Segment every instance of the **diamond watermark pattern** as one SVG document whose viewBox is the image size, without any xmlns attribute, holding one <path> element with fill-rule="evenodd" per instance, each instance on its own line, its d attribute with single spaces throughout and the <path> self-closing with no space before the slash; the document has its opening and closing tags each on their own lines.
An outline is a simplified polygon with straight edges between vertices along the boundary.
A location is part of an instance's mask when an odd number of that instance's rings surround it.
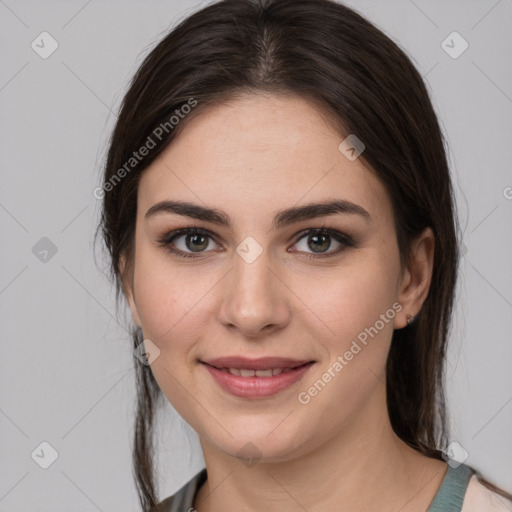
<svg viewBox="0 0 512 512">
<path fill-rule="evenodd" d="M 365 149 L 364 143 L 354 134 L 350 134 L 347 138 L 342 141 L 338 147 L 339 150 L 348 160 L 352 161 L 356 160 Z"/>
<path fill-rule="evenodd" d="M 57 49 L 59 45 L 57 41 L 47 32 L 43 31 L 32 41 L 31 46 L 34 51 L 43 59 L 49 58 Z"/>
<path fill-rule="evenodd" d="M 160 351 L 158 347 L 149 339 L 144 339 L 142 343 L 140 343 L 134 351 L 135 356 L 145 365 L 149 366 L 159 357 Z"/>
<path fill-rule="evenodd" d="M 44 441 L 39 444 L 33 451 L 31 454 L 32 459 L 43 469 L 47 469 L 56 461 L 58 457 L 58 453 L 48 442 Z"/>
<path fill-rule="evenodd" d="M 457 59 L 466 51 L 469 46 L 468 42 L 461 36 L 462 35 L 455 31 L 451 33 L 442 41 L 441 46 L 446 53 L 453 59 Z"/>
<path fill-rule="evenodd" d="M 32 252 L 41 262 L 46 263 L 57 253 L 57 247 L 50 239 L 46 237 L 42 237 L 32 248 Z"/>
<path fill-rule="evenodd" d="M 465 462 L 469 455 L 462 445 L 455 441 L 450 443 L 447 448 L 442 454 L 443 459 L 447 462 L 449 466 L 455 469 Z"/>
<path fill-rule="evenodd" d="M 252 443 L 248 441 L 237 453 L 237 457 L 241 458 L 243 463 L 249 468 L 253 466 L 258 463 L 262 456 L 261 451 Z"/>
<path fill-rule="evenodd" d="M 249 264 L 255 261 L 262 253 L 263 249 L 254 238 L 249 236 L 244 239 L 237 247 L 236 252 Z"/>
</svg>

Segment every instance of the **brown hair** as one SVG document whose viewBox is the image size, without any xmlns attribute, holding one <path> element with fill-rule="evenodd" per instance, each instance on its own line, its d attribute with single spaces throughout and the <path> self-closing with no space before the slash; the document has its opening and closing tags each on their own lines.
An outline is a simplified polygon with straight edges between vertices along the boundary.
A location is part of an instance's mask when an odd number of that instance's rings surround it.
<svg viewBox="0 0 512 512">
<path fill-rule="evenodd" d="M 354 10 L 330 0 L 223 0 L 199 10 L 181 22 L 148 54 L 133 78 L 121 106 L 118 120 L 110 141 L 103 178 L 104 192 L 100 229 L 110 258 L 110 274 L 116 286 L 116 300 L 132 279 L 138 182 L 142 173 L 195 115 L 240 93 L 295 94 L 313 102 L 333 122 L 342 137 L 353 133 L 367 146 L 360 158 L 387 188 L 392 201 L 400 256 L 403 266 L 409 261 L 411 241 L 427 227 L 431 227 L 435 236 L 435 254 L 431 286 L 421 311 L 410 325 L 394 332 L 386 369 L 388 411 L 393 429 L 404 442 L 425 455 L 440 459 L 447 444 L 444 390 L 444 360 L 451 319 L 459 257 L 454 199 L 442 132 L 421 75 L 398 45 Z M 135 357 L 137 397 L 133 453 L 134 473 L 141 504 L 145 512 L 157 503 L 153 463 L 153 426 L 157 403 L 162 394 L 149 366 L 143 364 Z M 147 155 L 111 187 L 105 187 L 151 134 L 193 98 L 198 105 L 172 129 L 168 129 Z M 133 349 L 143 342 L 142 331 L 132 327 Z M 127 265 L 122 276 L 119 265 L 121 256 L 126 257 Z"/>
</svg>

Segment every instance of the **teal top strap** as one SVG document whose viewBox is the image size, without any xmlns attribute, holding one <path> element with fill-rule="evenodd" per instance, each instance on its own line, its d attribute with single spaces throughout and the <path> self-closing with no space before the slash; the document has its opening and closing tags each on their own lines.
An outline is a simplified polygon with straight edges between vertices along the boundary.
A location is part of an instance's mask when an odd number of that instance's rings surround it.
<svg viewBox="0 0 512 512">
<path fill-rule="evenodd" d="M 474 470 L 466 465 L 462 464 L 455 468 L 449 465 L 447 472 L 436 495 L 426 512 L 460 512 L 463 504 L 464 498 L 470 478 L 474 474 Z"/>
</svg>

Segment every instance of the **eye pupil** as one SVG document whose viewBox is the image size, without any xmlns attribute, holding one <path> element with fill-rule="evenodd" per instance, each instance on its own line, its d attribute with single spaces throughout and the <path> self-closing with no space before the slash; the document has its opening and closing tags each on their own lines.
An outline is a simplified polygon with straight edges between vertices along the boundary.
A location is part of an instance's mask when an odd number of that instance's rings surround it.
<svg viewBox="0 0 512 512">
<path fill-rule="evenodd" d="M 315 250 L 320 247 L 320 249 L 322 249 L 321 244 L 325 245 L 324 246 L 323 249 L 328 249 L 330 245 L 330 235 L 321 234 L 319 235 L 312 235 L 309 237 L 309 241 L 314 241 L 315 245 L 320 240 L 321 240 L 320 245 L 314 246 L 309 245 L 309 242 L 308 244 L 313 251 L 318 252 L 323 252 L 322 250 L 318 251 Z"/>
<path fill-rule="evenodd" d="M 207 238 L 203 235 L 199 234 L 189 234 L 186 238 L 187 242 L 186 244 L 188 249 L 193 250 L 191 251 L 199 252 L 204 249 L 208 246 L 208 242 Z M 202 243 L 199 241 L 202 240 Z"/>
</svg>

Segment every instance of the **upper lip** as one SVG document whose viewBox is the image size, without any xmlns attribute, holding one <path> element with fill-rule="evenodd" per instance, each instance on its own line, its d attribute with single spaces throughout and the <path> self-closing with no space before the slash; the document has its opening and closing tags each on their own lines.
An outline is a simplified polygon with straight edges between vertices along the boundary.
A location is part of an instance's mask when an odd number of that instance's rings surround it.
<svg viewBox="0 0 512 512">
<path fill-rule="evenodd" d="M 266 357 L 253 359 L 233 356 L 231 357 L 224 357 L 206 360 L 203 360 L 202 362 L 220 369 L 221 368 L 228 368 L 247 369 L 258 370 L 282 368 L 295 368 L 314 361 L 308 360 L 298 360 L 289 358 L 277 357 Z"/>
</svg>

